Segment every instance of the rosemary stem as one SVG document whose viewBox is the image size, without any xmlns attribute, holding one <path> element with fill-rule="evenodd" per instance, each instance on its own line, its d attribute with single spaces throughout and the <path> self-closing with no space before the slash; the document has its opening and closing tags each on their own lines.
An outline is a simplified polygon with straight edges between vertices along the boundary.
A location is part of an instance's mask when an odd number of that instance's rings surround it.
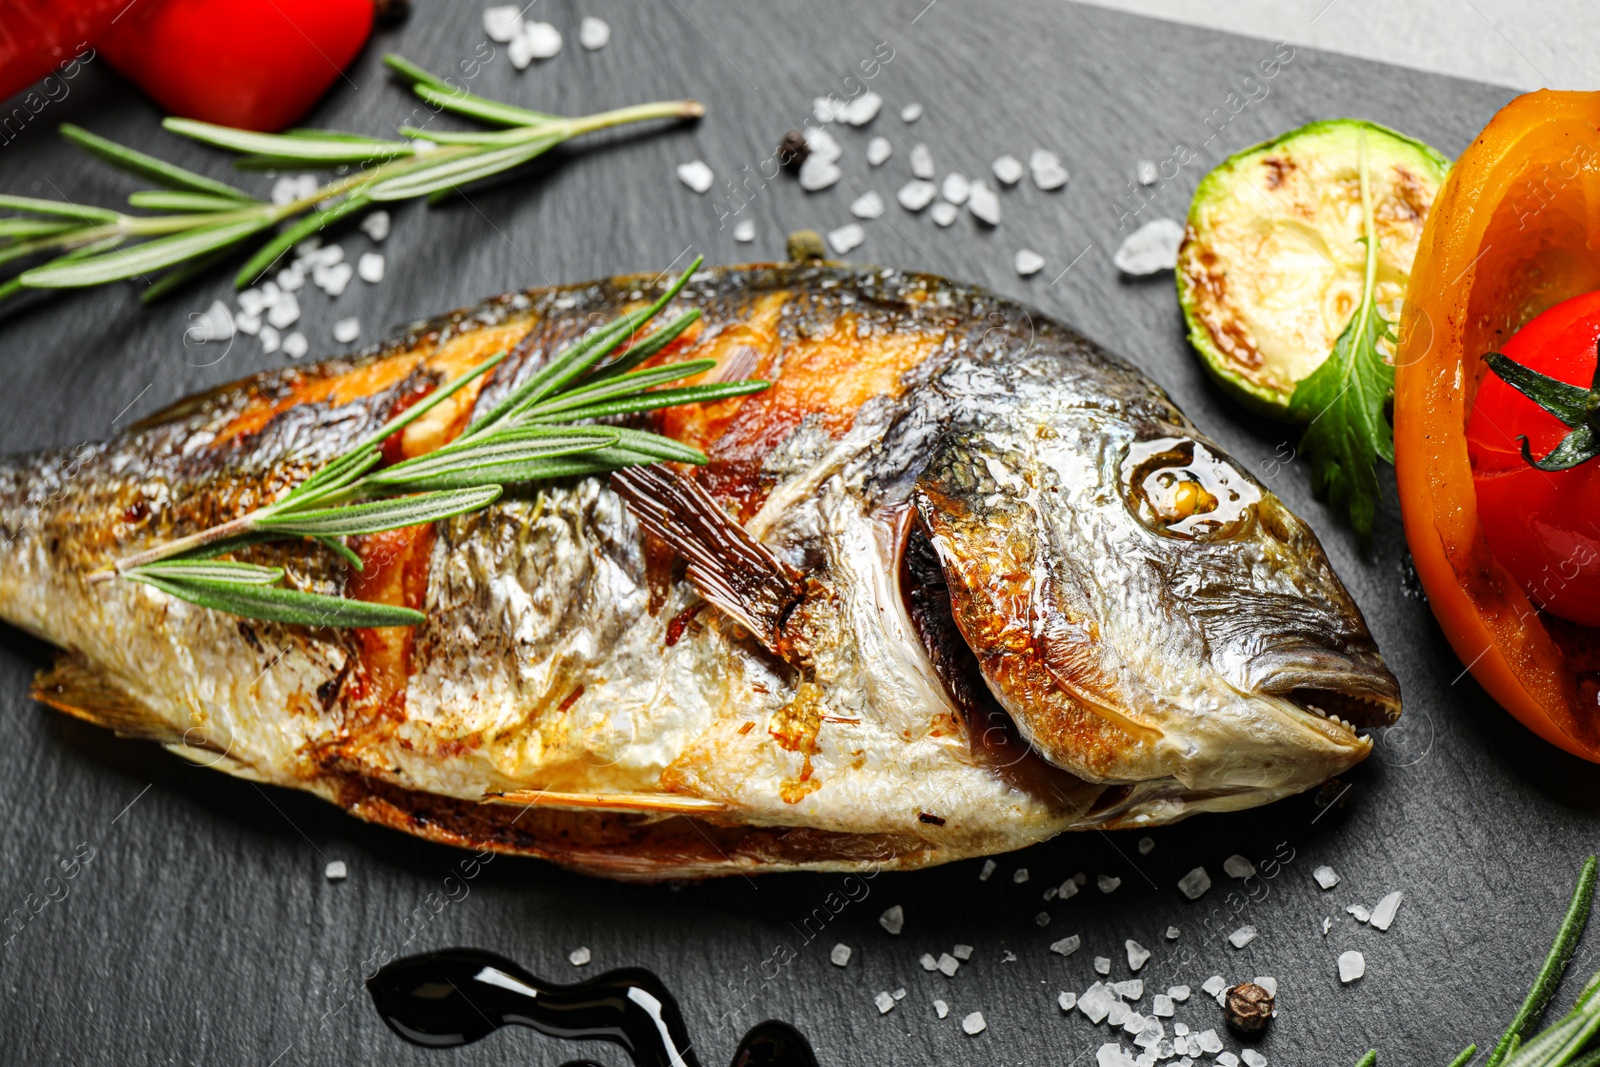
<svg viewBox="0 0 1600 1067">
<path fill-rule="evenodd" d="M 257 510 L 224 523 L 117 560 L 112 566 L 94 572 L 88 576 L 88 582 L 95 583 L 106 581 L 132 568 L 166 559 L 234 537 L 253 532 L 255 520 L 262 512 Z"/>
<path fill-rule="evenodd" d="M 681 100 L 650 103 L 632 106 L 565 121 L 569 137 L 629 123 L 664 118 L 699 118 L 705 114 L 704 105 L 695 100 Z"/>
<path fill-rule="evenodd" d="M 1521 1040 L 1543 1014 L 1572 957 L 1587 922 L 1596 885 L 1598 865 L 1595 856 L 1589 856 L 1584 862 L 1568 908 L 1545 960 L 1525 1001 L 1486 1062 L 1485 1067 L 1497 1067 L 1511 1055 L 1513 1039 Z M 1592 991 L 1592 982 L 1579 1001 L 1579 1008 L 1583 1007 Z"/>
</svg>

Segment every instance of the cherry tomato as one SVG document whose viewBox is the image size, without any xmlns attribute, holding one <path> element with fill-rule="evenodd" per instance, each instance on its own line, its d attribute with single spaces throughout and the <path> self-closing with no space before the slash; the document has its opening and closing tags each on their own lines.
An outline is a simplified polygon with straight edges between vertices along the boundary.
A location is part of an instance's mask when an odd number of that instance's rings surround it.
<svg viewBox="0 0 1600 1067">
<path fill-rule="evenodd" d="M 259 131 L 278 131 L 303 116 L 337 78 L 366 41 L 374 18 L 373 0 L 158 0 L 134 5 L 96 45 L 109 61 L 172 114 Z"/>
<path fill-rule="evenodd" d="M 1571 431 L 1555 417 L 1493 374 L 1486 376 L 1474 400 L 1467 426 L 1467 441 L 1481 524 L 1495 557 L 1519 583 L 1535 606 L 1583 625 L 1600 626 L 1600 459 L 1564 471 L 1545 472 L 1525 462 L 1517 438 L 1526 435 L 1533 456 L 1542 458 Z M 1517 331 L 1501 351 L 1507 358 L 1540 373 L 1588 390 L 1594 378 L 1600 330 L 1600 294 L 1599 290 L 1568 299 L 1546 310 Z"/>
</svg>

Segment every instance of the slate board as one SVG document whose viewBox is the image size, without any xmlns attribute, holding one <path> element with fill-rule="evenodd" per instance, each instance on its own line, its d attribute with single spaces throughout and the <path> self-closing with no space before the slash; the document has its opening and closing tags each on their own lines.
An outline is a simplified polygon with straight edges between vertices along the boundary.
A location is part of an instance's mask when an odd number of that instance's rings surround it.
<svg viewBox="0 0 1600 1067">
<path fill-rule="evenodd" d="M 1582 855 L 1595 848 L 1600 772 L 1541 744 L 1493 706 L 1467 677 L 1403 577 L 1404 548 L 1392 494 L 1368 554 L 1310 497 L 1303 467 L 1290 463 L 1269 484 L 1318 529 L 1406 691 L 1406 725 L 1332 792 L 1158 831 L 1146 857 L 1129 834 L 1068 836 L 1002 860 L 987 883 L 975 863 L 874 879 L 810 941 L 803 920 L 846 884 L 840 876 L 784 876 L 660 888 L 607 884 L 531 861 L 497 858 L 435 914 L 467 855 L 368 826 L 308 796 L 232 780 L 67 719 L 28 701 L 28 679 L 49 651 L 7 630 L 0 662 L 7 742 L 0 751 L 0 912 L 19 908 L 80 845 L 95 850 L 66 891 L 0 946 L 0 1060 L 19 1063 L 558 1064 L 581 1052 L 620 1064 L 618 1051 L 507 1031 L 466 1050 L 431 1053 L 404 1045 L 382 1026 L 356 982 L 363 960 L 457 944 L 494 948 L 557 980 L 577 978 L 567 952 L 591 947 L 590 973 L 624 963 L 653 967 L 678 991 L 704 1064 L 725 1063 L 744 1028 L 767 1016 L 793 1021 L 811 1036 L 822 1064 L 1090 1063 L 1105 1031 L 1055 1008 L 1057 990 L 1087 988 L 1095 954 L 1121 959 L 1126 937 L 1156 951 L 1142 975 L 1149 987 L 1270 973 L 1280 979 L 1281 1015 L 1261 1047 L 1277 1064 L 1348 1064 L 1376 1044 L 1390 1062 L 1438 1062 L 1499 1032 L 1542 957 Z M 690 94 L 711 105 L 700 126 L 599 137 L 514 180 L 435 210 L 402 207 L 387 246 L 389 279 L 330 300 L 301 293 L 313 354 L 332 352 L 331 323 L 358 313 L 365 333 L 510 289 L 662 267 L 701 251 L 714 263 L 780 256 L 788 229 L 843 225 L 857 188 L 893 197 L 918 139 L 949 169 L 980 175 L 999 154 L 1058 149 L 1074 176 L 1064 192 L 1007 191 L 1001 228 L 986 232 L 966 217 L 946 231 L 892 207 L 852 258 L 944 273 L 987 285 L 1066 319 L 1143 367 L 1241 461 L 1270 476 L 1285 434 L 1243 414 L 1208 386 L 1185 343 L 1169 277 L 1121 282 L 1109 261 L 1136 159 L 1166 160 L 1180 141 L 1199 153 L 1138 215 L 1181 217 L 1198 177 L 1225 154 L 1311 119 L 1353 114 L 1396 126 L 1455 155 L 1511 92 L 1299 49 L 1269 81 L 1257 69 L 1276 46 L 1045 0 L 995 6 L 955 3 L 755 5 L 679 0 L 650 4 L 551 2 L 536 8 L 567 35 L 560 57 L 518 76 L 501 53 L 471 83 L 480 92 L 567 114 Z M 32 301 L 0 315 L 0 344 L 8 374 L 0 449 L 12 451 L 95 439 L 177 397 L 280 362 L 243 337 L 223 357 L 182 344 L 188 316 L 228 290 L 218 278 L 144 311 L 129 287 Z M 160 132 L 154 112 L 110 72 L 92 64 L 0 154 L 0 191 L 114 201 L 133 186 L 64 149 L 51 130 L 68 119 L 217 175 L 225 160 Z M 702 157 L 724 178 L 752 173 L 817 94 L 837 90 L 882 41 L 894 52 L 871 83 L 888 105 L 867 131 L 844 130 L 846 182 L 813 197 L 780 180 L 751 195 L 758 240 L 742 247 L 718 221 L 719 192 L 695 197 L 672 177 L 675 164 Z M 471 58 L 482 41 L 478 4 L 431 2 L 376 40 L 312 118 L 316 125 L 375 132 L 412 114 L 410 98 L 381 75 L 378 54 L 393 48 L 440 72 Z M 1293 855 L 1236 913 L 1220 863 L 1235 851 L 1254 859 Z M 1390 932 L 1357 926 L 1342 909 L 1400 887 L 1407 897 Z M 964 941 L 977 949 L 953 980 L 921 970 L 917 957 Z M 595 55 L 576 48 L 577 19 L 590 12 L 612 22 L 613 43 Z M 1197 904 L 1178 895 L 1176 879 L 1203 862 L 1219 885 Z M 1347 947 L 1366 953 L 1368 977 L 1341 988 L 1334 960 Z M 1091 882 L 1073 901 L 1045 904 L 1041 891 L 1081 869 Z M 1011 257 L 1026 244 L 1049 260 L 1041 275 L 1019 279 Z M 876 172 L 863 159 L 872 133 L 892 139 L 896 156 Z M 891 939 L 876 920 L 891 903 L 905 906 L 905 933 Z M 1199 995 L 1179 1015 L 1198 1029 L 1220 1021 Z M 881 1018 L 872 995 L 903 986 L 908 997 Z M 1310 878 L 1321 862 L 1345 878 L 1326 894 Z M 1070 932 L 1085 943 L 1069 960 L 1045 947 Z M 1248 921 L 1260 935 L 1241 951 L 1223 937 Z M 968 1038 L 957 1021 L 982 1010 L 988 1031 Z M 1585 976 L 1600 960 L 1592 937 L 1574 967 Z M 836 941 L 856 949 L 846 970 L 827 961 Z M 323 880 L 328 859 L 348 862 L 348 882 Z M 897 110 L 916 99 L 928 113 L 908 128 Z M 1102 873 L 1123 880 L 1109 897 L 1094 888 Z M 342 239 L 353 254 L 370 243 L 354 231 Z"/>
</svg>

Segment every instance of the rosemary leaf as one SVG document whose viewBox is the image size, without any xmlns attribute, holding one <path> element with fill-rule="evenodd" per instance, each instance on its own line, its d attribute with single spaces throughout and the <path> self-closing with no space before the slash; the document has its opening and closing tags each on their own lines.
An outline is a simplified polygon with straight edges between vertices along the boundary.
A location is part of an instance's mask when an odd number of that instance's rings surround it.
<svg viewBox="0 0 1600 1067">
<path fill-rule="evenodd" d="M 364 571 L 364 565 L 359 555 L 342 541 L 336 538 L 327 536 L 320 536 L 313 538 L 341 557 L 350 567 L 358 572 Z"/>
<path fill-rule="evenodd" d="M 369 164 L 412 154 L 416 150 L 410 143 L 372 138 L 352 139 L 348 136 L 294 136 L 260 133 L 189 119 L 170 117 L 163 120 L 163 127 L 170 132 L 210 145 L 271 158 L 279 161 L 314 166 L 332 166 L 342 164 Z"/>
<path fill-rule="evenodd" d="M 237 211 L 241 206 L 239 199 L 207 193 L 201 193 L 179 190 L 142 190 L 131 193 L 127 200 L 131 206 L 149 210 L 181 212 L 216 212 Z"/>
<path fill-rule="evenodd" d="M 539 468 L 539 461 L 556 457 L 596 451 L 619 443 L 620 433 L 595 427 L 554 430 L 539 427 L 495 435 L 463 447 L 442 449 L 376 472 L 365 479 L 365 483 L 389 490 L 409 491 L 465 488 L 523 482 L 538 476 L 525 473 Z"/>
<path fill-rule="evenodd" d="M 153 576 L 158 578 L 200 580 L 257 585 L 271 585 L 281 580 L 285 575 L 284 569 L 231 561 L 178 559 L 155 562 L 131 569 L 124 573 L 131 578 Z"/>
<path fill-rule="evenodd" d="M 1369 1051 L 1357 1062 L 1356 1067 L 1374 1067 L 1377 1061 L 1377 1051 L 1374 1049 Z"/>
<path fill-rule="evenodd" d="M 700 309 L 696 308 L 684 313 L 638 342 L 629 347 L 613 361 L 594 370 L 588 380 L 597 380 L 627 373 L 664 349 L 690 326 L 701 318 Z"/>
<path fill-rule="evenodd" d="M 259 516 L 254 523 L 257 529 L 288 535 L 301 535 L 318 537 L 368 534 L 436 521 L 486 506 L 501 495 L 501 485 L 492 484 L 463 489 L 423 494 L 315 510 L 276 511 Z"/>
<path fill-rule="evenodd" d="M 353 194 L 329 208 L 312 212 L 284 229 L 252 255 L 235 276 L 235 288 L 243 288 L 253 282 L 269 269 L 282 255 L 301 241 L 369 205 L 371 201 L 365 196 Z"/>
<path fill-rule="evenodd" d="M 91 222 L 116 222 L 119 217 L 117 212 L 93 206 L 21 196 L 0 194 L 0 209 L 26 212 L 34 214 L 53 216 Z"/>
<path fill-rule="evenodd" d="M 651 457 L 653 461 L 668 461 L 704 465 L 707 461 L 706 455 L 697 448 L 651 432 L 619 427 L 616 431 L 620 434 L 619 447 Z"/>
<path fill-rule="evenodd" d="M 546 134 L 496 149 L 451 157 L 435 165 L 418 167 L 395 176 L 377 181 L 365 188 L 364 194 L 374 201 L 404 200 L 426 195 L 436 191 L 454 188 L 502 172 L 527 162 L 564 140 L 559 134 Z"/>
<path fill-rule="evenodd" d="M 423 613 L 407 608 L 268 586 L 255 586 L 229 582 L 158 577 L 149 574 L 132 578 L 179 599 L 204 607 L 243 617 L 316 627 L 379 627 L 416 625 L 426 619 Z"/>
<path fill-rule="evenodd" d="M 1597 861 L 1594 855 L 1585 860 L 1567 910 L 1546 958 L 1525 1001 L 1486 1062 L 1485 1067 L 1498 1067 L 1506 1059 L 1512 1039 L 1524 1039 L 1543 1014 L 1571 959 L 1588 920 L 1597 879 Z"/>
<path fill-rule="evenodd" d="M 560 117 L 490 100 L 451 86 L 443 79 L 398 55 L 391 53 L 384 56 L 383 63 L 407 82 L 418 97 L 438 107 L 482 122 L 510 127 L 529 126 L 560 121 Z"/>
<path fill-rule="evenodd" d="M 65 263 L 59 261 L 24 272 L 19 278 L 24 286 L 40 288 L 85 287 L 143 275 L 231 244 L 273 224 L 270 217 L 263 215 L 234 222 L 212 225 L 155 239 L 126 250 L 120 249 Z"/>
<path fill-rule="evenodd" d="M 758 392 L 769 388 L 770 382 L 763 380 L 744 381 L 654 390 L 633 396 L 599 402 L 579 408 L 562 411 L 557 414 L 532 416 L 529 421 L 537 423 L 603 418 L 639 413 L 690 403 L 705 403 Z"/>
<path fill-rule="evenodd" d="M 1469 1045 L 1459 1053 L 1455 1059 L 1451 1061 L 1449 1067 L 1465 1067 L 1477 1053 L 1477 1045 L 1474 1043 Z"/>
<path fill-rule="evenodd" d="M 246 192 L 226 183 L 212 179 L 106 139 L 68 122 L 58 130 L 65 139 L 109 165 L 169 188 L 228 197 L 247 202 L 256 200 Z"/>
<path fill-rule="evenodd" d="M 715 359 L 696 359 L 628 373 L 578 386 L 546 399 L 526 409 L 526 414 L 534 416 L 549 416 L 624 396 L 640 393 L 647 389 L 700 374 L 716 366 Z"/>
<path fill-rule="evenodd" d="M 52 236 L 65 233 L 82 227 L 82 222 L 77 220 L 65 220 L 22 217 L 0 218 L 0 238 L 21 239 Z"/>
</svg>

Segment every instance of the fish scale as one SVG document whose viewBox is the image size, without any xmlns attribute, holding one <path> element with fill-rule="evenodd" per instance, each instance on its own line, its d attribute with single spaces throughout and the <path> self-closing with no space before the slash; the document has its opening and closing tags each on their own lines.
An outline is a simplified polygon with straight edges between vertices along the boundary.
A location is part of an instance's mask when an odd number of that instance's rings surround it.
<svg viewBox="0 0 1600 1067">
<path fill-rule="evenodd" d="M 87 574 L 133 551 L 231 518 L 282 492 L 383 422 L 400 402 L 503 348 L 515 350 L 475 395 L 465 391 L 404 431 L 405 455 L 439 447 L 587 329 L 640 306 L 669 282 L 640 276 L 505 295 L 408 329 L 358 356 L 269 372 L 183 402 L 96 448 L 16 457 L 0 467 L 0 522 L 12 544 L 0 566 L 0 616 L 70 651 L 35 684 L 41 701 L 230 773 L 317 793 L 363 818 L 453 844 L 531 854 L 608 877 L 647 879 L 800 869 L 908 868 L 1023 847 L 1070 828 L 1140 826 L 1266 802 L 1316 785 L 1366 756 L 1371 742 L 1355 732 L 1398 715 L 1399 690 L 1311 531 L 1192 425 L 1148 378 L 1059 322 L 990 293 L 925 274 L 821 265 L 713 269 L 696 274 L 665 314 L 700 308 L 703 324 L 656 359 L 717 358 L 708 374 L 769 378 L 768 392 L 645 417 L 650 427 L 705 449 L 706 467 L 643 480 L 587 478 L 516 488 L 482 512 L 352 542 L 368 567 L 353 581 L 333 552 L 304 543 L 251 546 L 236 557 L 285 567 L 296 589 L 400 600 L 428 615 L 414 630 L 334 631 L 242 620 L 127 582 L 88 584 Z M 686 477 L 710 490 L 638 510 Z M 741 605 L 757 589 L 780 590 L 779 599 Z M 671 563 L 674 550 L 701 559 L 687 572 Z"/>
</svg>

